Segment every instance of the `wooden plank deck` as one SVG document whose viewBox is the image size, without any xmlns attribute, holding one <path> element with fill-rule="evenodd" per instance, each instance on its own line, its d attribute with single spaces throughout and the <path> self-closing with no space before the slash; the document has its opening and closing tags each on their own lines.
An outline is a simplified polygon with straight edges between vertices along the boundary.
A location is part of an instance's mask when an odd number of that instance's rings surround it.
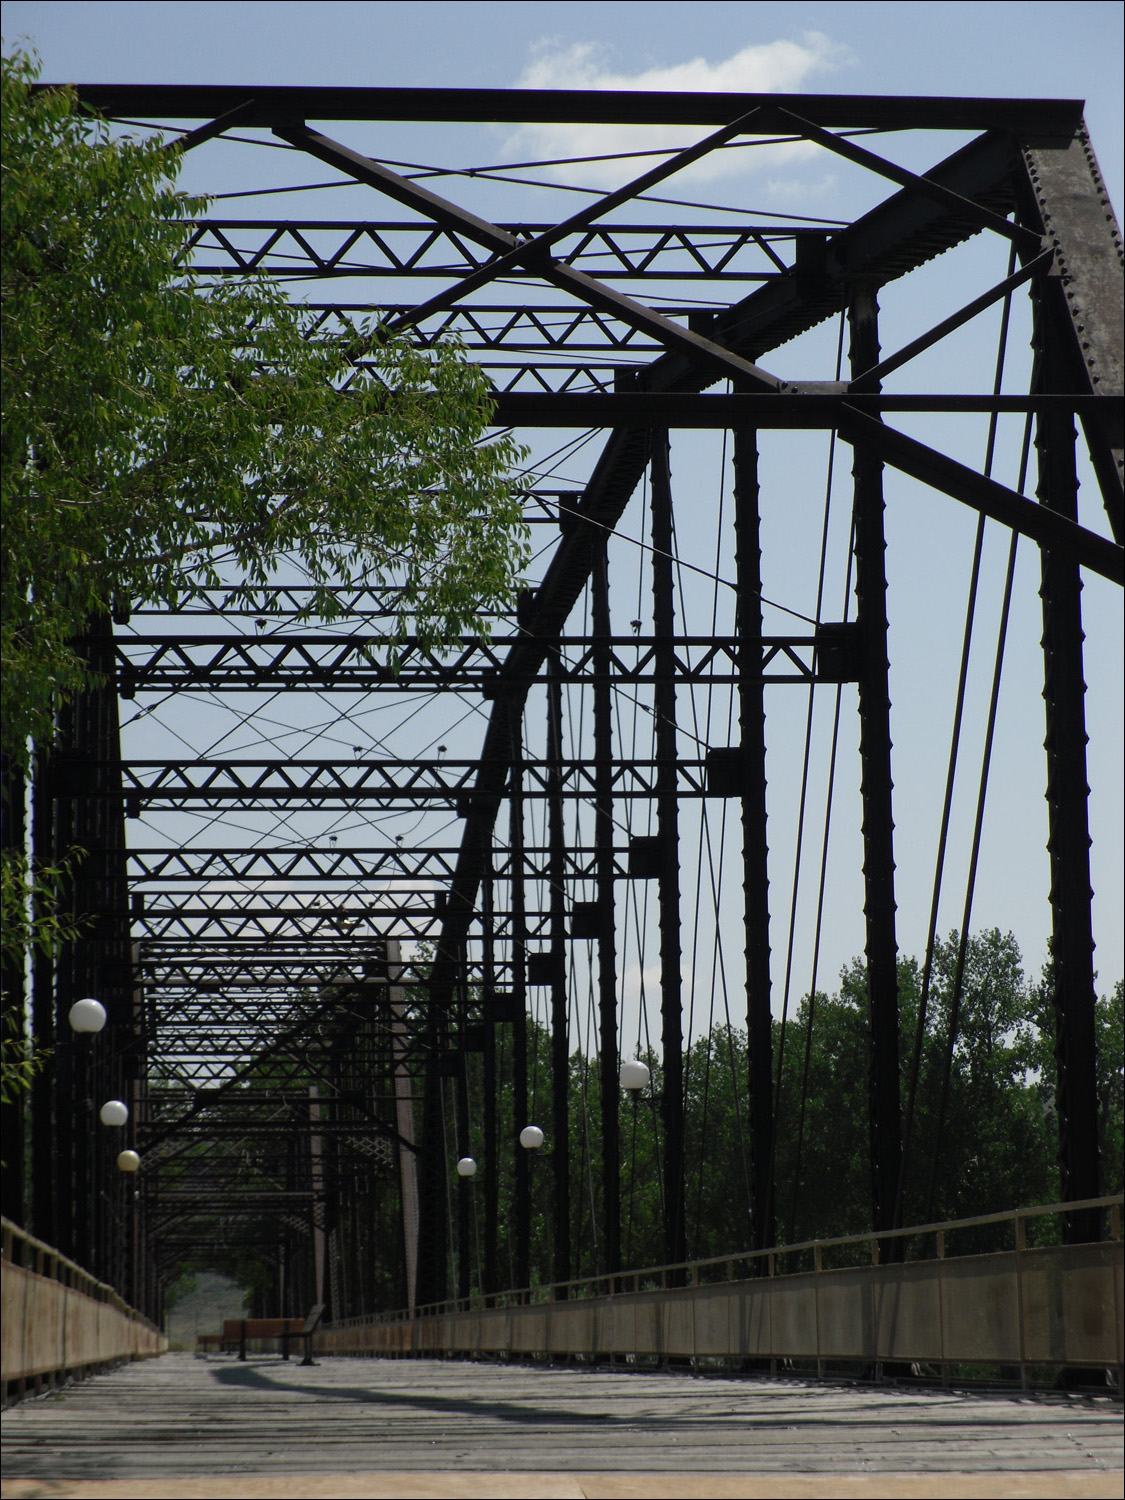
<svg viewBox="0 0 1125 1500">
<path fill-rule="evenodd" d="M 249 1359 L 174 1354 L 126 1367 L 11 1409 L 3 1422 L 3 1494 L 11 1500 L 68 1496 L 263 1496 L 550 1495 L 554 1496 L 923 1495 L 980 1494 L 985 1474 L 989 1495 L 1121 1495 L 1123 1459 L 1121 1406 L 1110 1399 L 945 1393 L 773 1379 L 428 1361 L 325 1358 L 310 1370 L 266 1356 Z"/>
</svg>

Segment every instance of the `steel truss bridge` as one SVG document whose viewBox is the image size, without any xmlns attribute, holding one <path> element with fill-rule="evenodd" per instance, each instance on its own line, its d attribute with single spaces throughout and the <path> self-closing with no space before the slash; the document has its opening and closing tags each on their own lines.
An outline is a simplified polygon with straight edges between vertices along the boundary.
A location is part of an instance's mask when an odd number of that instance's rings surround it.
<svg viewBox="0 0 1125 1500">
<path fill-rule="evenodd" d="M 495 420 L 530 446 L 524 502 L 536 556 L 517 612 L 448 650 L 407 635 L 394 671 L 381 645 L 399 607 L 394 588 L 342 588 L 333 622 L 309 618 L 302 579 L 280 577 L 249 606 L 188 584 L 175 614 L 127 607 L 86 643 L 108 686 L 73 703 L 27 797 L 5 804 L 6 838 L 51 865 L 77 844 L 86 851 L 68 900 L 95 919 L 56 961 L 37 957 L 26 994 L 34 1039 L 55 1052 L 24 1108 L 10 1106 L 4 1213 L 151 1311 L 182 1264 L 267 1265 L 279 1308 L 329 1300 L 334 1318 L 628 1269 L 630 1105 L 617 1084 L 621 1060 L 651 1047 L 665 1263 L 696 1255 L 692 1209 L 707 1162 L 685 1154 L 685 1046 L 708 1025 L 746 1027 L 749 1065 L 738 1080 L 746 1182 L 729 1184 L 731 1251 L 766 1252 L 775 1242 L 790 1184 L 777 1182 L 777 1031 L 806 985 L 794 976 L 839 911 L 867 971 L 871 1220 L 856 1233 L 900 1225 L 904 1182 L 922 1169 L 905 1138 L 895 887 L 933 881 L 933 943 L 942 873 L 971 908 L 1005 633 L 993 672 L 978 669 L 934 597 L 971 591 L 1011 628 L 1043 631 L 1027 712 L 1045 702 L 1043 909 L 1052 940 L 1062 1201 L 1098 1198 L 1094 953 L 1082 594 L 1123 583 L 1121 243 L 1076 101 L 318 88 L 79 86 L 82 101 L 111 119 L 178 135 L 191 177 L 225 189 L 191 231 L 192 261 L 207 278 L 270 274 L 310 306 L 314 337 L 341 338 L 374 315 L 428 343 L 454 333 L 495 389 Z M 818 159 L 855 186 L 851 220 L 754 210 L 724 181 L 733 208 L 698 202 L 723 151 Z M 607 191 L 604 159 L 488 161 L 497 141 L 560 125 L 643 129 Z M 960 721 L 976 713 L 986 743 L 976 821 L 955 872 L 950 816 Z M 93 1114 L 102 1097 L 128 1100 L 141 1173 L 126 1178 Z M 945 727 L 929 757 L 901 749 L 932 673 Z M 88 1047 L 70 1038 L 64 1017 L 84 994 L 107 1006 L 108 1028 Z M 1020 819 L 1040 816 L 1003 804 L 996 840 L 1021 861 Z M 509 1135 L 536 1116 L 550 1157 L 535 1165 Z M 948 684 L 908 619 L 914 592 L 924 632 L 955 664 Z M 577 1119 L 566 1096 L 575 1051 L 592 1058 Z M 1066 1221 L 1072 1240 L 1097 1239 L 1100 1219 L 1085 1208 Z M 440 123 L 463 154 L 423 167 Z M 925 786 L 932 815 L 924 849 L 908 802 Z M 468 1154 L 480 1160 L 475 1188 L 452 1170 Z M 996 353 L 965 361 L 982 325 Z M 1043 604 L 1021 613 L 1019 585 Z"/>
</svg>

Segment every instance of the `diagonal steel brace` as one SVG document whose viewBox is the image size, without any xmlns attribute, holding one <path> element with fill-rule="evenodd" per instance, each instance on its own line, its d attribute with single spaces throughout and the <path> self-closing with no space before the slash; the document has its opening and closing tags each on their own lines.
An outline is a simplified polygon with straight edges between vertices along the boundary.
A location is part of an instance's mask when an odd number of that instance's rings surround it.
<svg viewBox="0 0 1125 1500">
<path fill-rule="evenodd" d="M 737 379 L 746 388 L 762 391 L 780 391 L 786 382 L 699 334 L 680 325 L 594 279 L 540 252 L 535 258 L 539 272 L 548 281 L 587 304 L 597 308 L 650 335 L 656 341 L 714 372 L 715 377 Z M 495 254 L 525 253 L 529 248 L 511 234 L 369 158 L 302 125 L 276 125 L 274 134 L 361 182 L 372 186 L 450 231 L 464 235 Z"/>
</svg>

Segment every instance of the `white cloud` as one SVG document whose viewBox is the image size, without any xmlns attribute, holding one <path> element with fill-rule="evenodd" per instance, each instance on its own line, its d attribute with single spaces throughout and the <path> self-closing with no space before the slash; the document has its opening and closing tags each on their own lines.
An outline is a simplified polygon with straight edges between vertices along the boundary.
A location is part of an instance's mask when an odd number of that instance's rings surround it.
<svg viewBox="0 0 1125 1500">
<path fill-rule="evenodd" d="M 749 45 L 728 58 L 714 63 L 702 57 L 666 66 L 652 66 L 633 73 L 614 68 L 607 49 L 599 43 L 579 42 L 564 46 L 557 38 L 541 41 L 517 82 L 519 88 L 681 92 L 798 93 L 811 75 L 830 72 L 853 61 L 850 51 L 819 32 L 805 32 L 800 39 Z M 506 148 L 527 158 L 554 159 L 687 146 L 709 132 L 700 128 L 564 124 L 524 126 Z M 803 142 L 779 146 L 713 152 L 670 182 L 667 193 L 690 176 L 697 182 L 736 174 L 753 167 L 774 169 L 809 155 L 816 149 Z M 616 186 L 645 171 L 656 158 L 626 162 L 613 161 L 543 169 L 554 180 L 600 187 Z"/>
<path fill-rule="evenodd" d="M 799 180 L 770 178 L 763 184 L 770 199 L 779 201 L 800 199 L 806 203 L 829 198 L 836 188 L 837 178 L 835 174 L 830 172 L 816 179 L 805 179 Z"/>
<path fill-rule="evenodd" d="M 517 87 L 544 89 L 561 88 L 677 92 L 797 92 L 810 72 L 829 71 L 850 59 L 850 51 L 819 32 L 805 32 L 800 42 L 783 40 L 745 47 L 728 59 L 712 64 L 702 57 L 664 67 L 653 67 L 631 74 L 615 71 L 603 64 L 608 52 L 601 44 L 579 42 L 563 48 L 554 38 L 536 44 L 534 58 L 521 75 Z"/>
</svg>

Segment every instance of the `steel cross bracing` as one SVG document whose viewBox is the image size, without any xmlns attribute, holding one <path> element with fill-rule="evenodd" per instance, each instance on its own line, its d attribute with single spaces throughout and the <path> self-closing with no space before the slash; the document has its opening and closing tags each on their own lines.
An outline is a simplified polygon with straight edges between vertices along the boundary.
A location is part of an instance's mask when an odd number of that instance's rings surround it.
<svg viewBox="0 0 1125 1500">
<path fill-rule="evenodd" d="M 266 226 L 259 220 L 203 219 L 195 222 L 186 242 L 193 264 L 202 274 L 220 276 L 267 270 L 284 276 L 323 279 L 345 276 L 459 279 L 487 268 L 491 257 L 477 252 L 454 229 L 407 222 L 305 221 Z M 665 281 L 762 280 L 787 272 L 795 258 L 794 241 L 816 235 L 823 239 L 830 229 L 787 225 L 732 223 L 724 225 L 674 226 L 632 225 L 596 226 L 576 232 L 555 258 L 607 280 L 659 277 Z M 566 330 L 598 331 L 605 343 L 629 341 L 593 313 L 564 306 L 518 309 L 500 306 L 443 316 L 442 330 L 463 332 L 469 328 L 482 339 L 482 347 L 496 347 L 494 336 L 485 331 L 481 318 L 500 315 L 500 326 L 517 334 L 522 322 L 550 346 L 557 341 L 549 326 L 561 323 Z M 511 237 L 536 238 L 551 230 L 553 225 L 524 223 L 499 226 Z M 376 308 L 377 313 L 393 318 L 414 310 L 408 305 Z M 535 278 L 535 272 L 516 267 L 516 274 Z M 364 304 L 361 315 L 371 317 L 372 307 Z M 777 247 L 780 242 L 789 259 L 783 259 Z"/>
<path fill-rule="evenodd" d="M 62 751 L 36 777 L 32 834 L 45 861 L 77 830 L 88 848 L 72 900 L 99 918 L 56 971 L 39 961 L 32 996 L 37 1030 L 48 1045 L 78 991 L 104 996 L 111 1038 L 37 1084 L 30 1114 L 32 1230 L 155 1308 L 161 1288 L 194 1253 L 255 1263 L 262 1303 L 330 1301 L 337 1316 L 530 1277 L 528 1228 L 535 1187 L 496 1110 L 504 1088 L 516 1124 L 537 1112 L 554 1141 L 549 1232 L 536 1251 L 560 1275 L 621 1264 L 621 1172 L 616 1063 L 640 1035 L 632 973 L 664 956 L 660 993 L 664 1076 L 674 1079 L 710 947 L 712 995 L 720 990 L 756 1048 L 747 1077 L 749 1198 L 731 1211 L 731 1248 L 770 1244 L 776 1228 L 771 1015 L 776 1018 L 785 863 L 800 837 L 764 774 L 786 787 L 800 749 L 773 737 L 797 689 L 802 705 L 858 702 L 862 841 L 840 893 L 856 892 L 851 954 L 862 949 L 875 987 L 871 1036 L 873 1216 L 887 1225 L 915 1164 L 903 1162 L 893 1059 L 908 1045 L 898 1034 L 894 871 L 915 851 L 894 844 L 890 769 L 902 611 L 887 610 L 900 548 L 882 536 L 902 505 L 936 542 L 967 513 L 1046 558 L 1047 740 L 1051 776 L 1049 887 L 1056 951 L 1064 1189 L 1072 1199 L 1093 1196 L 1097 1160 L 1089 1122 L 1074 1103 L 1092 1075 L 1090 877 L 1085 843 L 1080 575 L 1122 582 L 1120 241 L 1076 101 L 506 91 L 79 86 L 79 96 L 110 116 L 178 132 L 200 181 L 256 142 L 289 146 L 298 182 L 311 156 L 346 185 L 347 212 L 316 220 L 296 189 L 258 218 L 209 214 L 190 231 L 188 256 L 202 278 L 270 274 L 309 307 L 309 336 L 357 345 L 356 330 L 372 318 L 409 333 L 422 347 L 452 333 L 497 392 L 495 417 L 532 446 L 524 508 L 536 554 L 525 595 L 489 638 L 438 649 L 400 631 L 394 667 L 381 646 L 400 618 L 395 585 L 338 590 L 330 622 L 309 614 L 310 591 L 298 576 L 264 588 L 186 586 L 175 614 L 125 606 L 87 648 L 117 689 L 77 706 Z M 524 186 L 518 172 L 446 162 L 415 170 L 367 156 L 371 121 L 672 126 L 683 135 L 636 160 L 622 160 L 623 186 L 553 218 L 541 163 Z M 865 184 L 848 221 L 754 212 L 723 184 L 724 207 L 702 208 L 699 181 L 677 178 L 706 154 L 797 141 Z M 575 1048 L 598 1052 L 593 1183 L 596 1244 L 566 1163 L 585 1149 L 527 1050 L 542 1035 L 557 1086 Z M 144 1164 L 135 1198 L 70 1123 L 74 1102 L 102 1086 L 129 1096 Z M 991 369 L 943 362 L 944 350 L 986 318 L 1022 318 L 1037 360 L 994 382 Z M 669 1085 L 659 1127 L 669 1241 L 655 1259 L 677 1259 L 685 1226 L 683 1102 Z M 823 544 L 841 565 L 814 588 L 820 526 L 805 503 L 812 488 L 853 486 Z M 482 1160 L 478 1241 L 465 1191 L 448 1223 L 450 1161 L 470 1147 Z M 1068 433 L 1080 422 L 1100 504 L 1067 500 Z M 1011 455 L 1036 424 L 1042 469 L 1038 495 Z M 510 1268 L 500 1271 L 501 1199 L 515 1206 Z M 779 551 L 811 559 L 777 597 Z M 841 364 L 839 319 L 850 321 L 850 364 Z"/>
<path fill-rule="evenodd" d="M 267 802 L 317 806 L 329 804 L 427 805 L 436 802 L 461 814 L 470 810 L 479 761 L 361 759 L 347 763 L 248 760 L 200 761 L 174 766 L 161 762 L 134 761 L 122 766 L 122 785 L 105 790 L 104 796 L 124 802 L 129 816 L 138 817 L 148 808 L 196 803 L 250 808 Z M 662 760 L 646 759 L 611 760 L 611 785 L 614 796 L 651 797 Z M 557 794 L 565 798 L 592 796 L 595 768 L 583 759 L 554 762 L 561 780 Z M 724 795 L 708 785 L 706 759 L 679 757 L 673 761 L 680 796 Z M 551 767 L 546 762 L 526 764 L 528 791 L 545 795 Z M 63 765 L 59 779 L 68 776 L 73 787 L 73 766 Z"/>
<path fill-rule="evenodd" d="M 513 641 L 496 634 L 486 643 L 467 637 L 460 651 L 439 650 L 414 640 L 398 644 L 393 662 L 388 660 L 384 642 L 379 636 L 290 634 L 239 638 L 229 636 L 131 637 L 118 640 L 118 676 L 124 698 L 145 690 L 190 688 L 229 691 L 289 686 L 346 691 L 381 687 L 432 692 L 436 689 L 489 691 Z M 735 639 L 714 636 L 680 637 L 670 667 L 678 680 L 734 684 L 742 676 Z M 812 681 L 815 636 L 807 635 L 764 639 L 759 671 L 774 681 Z M 652 683 L 659 672 L 655 637 L 621 636 L 609 641 L 608 672 L 621 683 Z M 566 682 L 593 681 L 601 641 L 567 638 L 558 641 L 561 679 Z"/>
<path fill-rule="evenodd" d="M 239 850 L 194 848 L 131 848 L 128 853 L 130 878 L 143 906 L 145 889 L 171 882 L 200 881 L 208 878 L 235 881 L 281 879 L 358 881 L 391 877 L 419 879 L 443 885 L 452 875 L 459 845 L 414 850 L 399 847 L 339 849 L 328 844 L 324 847 L 286 847 Z M 569 878 L 589 878 L 593 875 L 595 848 L 567 846 L 564 853 Z M 539 878 L 546 877 L 549 847 L 525 845 L 526 870 Z M 505 879 L 511 874 L 502 850 L 496 852 L 495 873 Z M 615 873 L 626 879 L 630 873 L 620 861 Z"/>
</svg>

